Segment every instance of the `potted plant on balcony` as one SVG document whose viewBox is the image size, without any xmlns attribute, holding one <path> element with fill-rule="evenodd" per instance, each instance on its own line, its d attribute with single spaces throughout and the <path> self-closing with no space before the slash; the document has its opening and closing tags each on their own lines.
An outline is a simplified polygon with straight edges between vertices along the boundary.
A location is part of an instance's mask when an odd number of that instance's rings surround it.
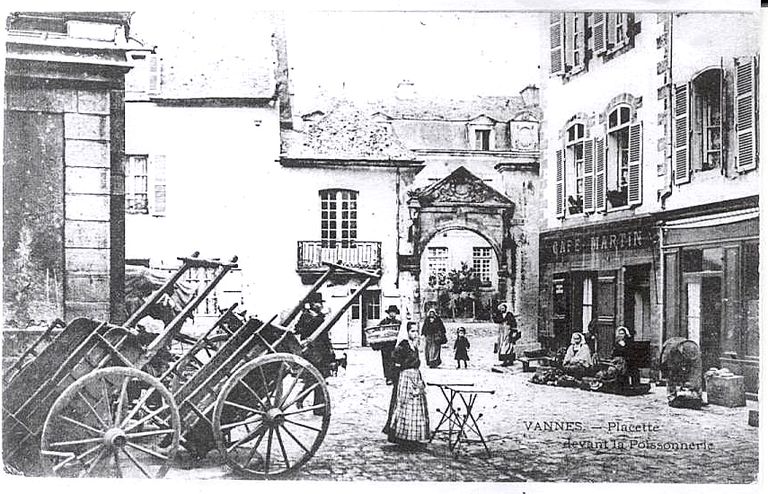
<svg viewBox="0 0 768 494">
<path fill-rule="evenodd" d="M 568 204 L 569 214 L 576 214 L 583 213 L 583 198 L 580 196 L 568 196 Z"/>
<path fill-rule="evenodd" d="M 628 187 L 624 186 L 617 190 L 609 190 L 606 192 L 606 196 L 612 208 L 614 208 L 628 205 L 627 204 L 627 188 Z"/>
</svg>

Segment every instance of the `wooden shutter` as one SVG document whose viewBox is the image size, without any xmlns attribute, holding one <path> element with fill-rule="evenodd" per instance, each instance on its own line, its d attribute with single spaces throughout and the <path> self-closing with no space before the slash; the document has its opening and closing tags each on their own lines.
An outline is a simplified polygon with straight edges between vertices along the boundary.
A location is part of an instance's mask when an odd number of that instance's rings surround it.
<svg viewBox="0 0 768 494">
<path fill-rule="evenodd" d="M 580 67 L 585 64 L 586 46 L 586 13 L 577 13 L 575 15 L 576 31 L 578 34 L 577 44 L 575 48 L 579 54 L 579 64 L 574 64 Z"/>
<path fill-rule="evenodd" d="M 551 59 L 550 72 L 553 74 L 560 74 L 564 73 L 563 44 L 563 22 L 564 14 L 558 13 L 552 13 L 550 17 L 550 53 Z"/>
<path fill-rule="evenodd" d="M 592 35 L 594 51 L 594 56 L 605 52 L 605 46 L 606 42 L 605 37 L 606 32 L 605 25 L 605 13 L 601 12 L 595 12 L 593 15 L 593 22 Z"/>
<path fill-rule="evenodd" d="M 150 54 L 147 56 L 148 70 L 148 83 L 147 90 L 148 94 L 158 94 L 160 91 L 160 59 L 158 55 L 154 54 Z"/>
<path fill-rule="evenodd" d="M 628 205 L 642 204 L 642 123 L 632 124 L 629 128 L 629 142 L 628 197 Z"/>
<path fill-rule="evenodd" d="M 595 207 L 596 211 L 604 211 L 606 207 L 606 176 L 605 143 L 605 137 L 594 138 L 595 169 L 594 182 Z"/>
<path fill-rule="evenodd" d="M 561 218 L 565 216 L 565 209 L 564 205 L 565 193 L 565 173 L 564 150 L 558 149 L 556 153 L 556 217 Z"/>
<path fill-rule="evenodd" d="M 153 188 L 151 192 L 152 202 L 152 214 L 158 216 L 163 216 L 166 214 L 167 198 L 166 173 L 167 175 L 166 164 L 166 157 L 163 155 L 153 155 L 151 158 L 151 168 Z"/>
<path fill-rule="evenodd" d="M 726 80 L 725 71 L 723 67 L 723 58 L 721 57 L 720 63 L 719 86 L 720 121 L 719 124 L 720 148 L 720 164 L 721 174 L 727 175 L 727 169 L 728 159 L 725 132 L 727 131 L 725 126 L 727 102 L 726 99 Z"/>
<path fill-rule="evenodd" d="M 566 13 L 564 16 L 564 49 L 565 71 L 566 72 L 570 71 L 574 66 L 574 24 L 575 14 L 571 13 Z"/>
<path fill-rule="evenodd" d="M 755 87 L 756 83 L 755 76 L 755 63 L 752 57 L 736 59 L 735 108 L 736 138 L 736 169 L 739 173 L 755 169 L 757 165 L 756 148 L 755 118 L 756 108 Z"/>
<path fill-rule="evenodd" d="M 584 212 L 593 212 L 595 208 L 594 171 L 594 140 L 590 139 L 584 141 Z"/>
<path fill-rule="evenodd" d="M 616 25 L 617 17 L 619 14 L 610 12 L 606 14 L 606 49 L 609 50 L 616 46 L 617 42 L 616 37 Z"/>
<path fill-rule="evenodd" d="M 690 182 L 690 133 L 689 88 L 688 84 L 684 84 L 675 87 L 673 106 L 674 118 L 674 174 L 675 184 L 679 185 Z"/>
</svg>

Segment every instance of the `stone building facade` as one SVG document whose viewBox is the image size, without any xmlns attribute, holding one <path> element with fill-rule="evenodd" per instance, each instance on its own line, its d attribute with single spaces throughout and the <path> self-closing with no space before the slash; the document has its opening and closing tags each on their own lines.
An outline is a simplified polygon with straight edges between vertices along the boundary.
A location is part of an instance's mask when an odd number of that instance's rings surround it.
<svg viewBox="0 0 768 494">
<path fill-rule="evenodd" d="M 5 327 L 41 326 L 59 317 L 67 321 L 80 316 L 119 321 L 123 311 L 124 196 L 122 158 L 124 142 L 124 76 L 131 69 L 126 58 L 129 43 L 130 15 L 126 13 L 42 13 L 18 12 L 9 15 L 6 21 L 6 50 L 3 188 L 3 258 Z"/>
<path fill-rule="evenodd" d="M 706 368 L 726 366 L 745 375 L 749 390 L 756 393 L 757 211 L 759 184 L 756 101 L 759 18 L 751 14 L 587 12 L 548 14 L 542 17 L 542 30 L 550 41 L 542 50 L 543 68 L 542 107 L 544 115 L 542 150 L 542 184 L 545 203 L 540 240 L 540 300 L 539 339 L 551 348 L 564 345 L 572 331 L 582 331 L 594 323 L 598 336 L 598 354 L 609 354 L 615 328 L 622 324 L 635 332 L 637 339 L 650 341 L 655 357 L 663 341 L 672 336 L 685 336 L 700 344 Z M 710 42 L 716 31 L 731 33 L 716 45 Z"/>
<path fill-rule="evenodd" d="M 535 88 L 526 89 L 524 96 L 479 98 L 467 101 L 437 100 L 412 96 L 363 104 L 340 100 L 317 105 L 283 133 L 283 167 L 290 167 L 321 188 L 326 173 L 332 173 L 333 180 L 356 195 L 360 221 L 355 225 L 369 234 L 354 233 L 356 239 L 373 242 L 381 252 L 380 260 L 369 267 L 383 269 L 382 281 L 365 292 L 361 309 L 354 308 L 335 330 L 339 342 L 345 338 L 352 344 L 361 343 L 361 329 L 383 317 L 383 308 L 393 304 L 404 308 L 406 317 L 419 319 L 428 307 L 437 307 L 443 317 L 488 317 L 491 306 L 503 300 L 511 303 L 524 329 L 524 344 L 535 347 L 536 268 L 537 222 L 526 221 L 529 213 L 536 210 L 538 183 L 538 111 Z M 453 290 L 449 303 L 441 303 L 449 294 L 450 286 L 435 282 L 460 269 L 462 263 L 477 272 L 481 285 L 472 293 Z M 315 226 L 302 219 L 305 231 L 322 236 L 322 202 L 316 200 L 309 217 L 321 220 Z M 466 297 L 478 297 L 478 302 L 467 309 Z M 341 283 L 338 297 L 351 290 Z M 362 209 L 364 196 L 373 202 Z M 362 190 L 371 179 L 374 189 Z"/>
</svg>

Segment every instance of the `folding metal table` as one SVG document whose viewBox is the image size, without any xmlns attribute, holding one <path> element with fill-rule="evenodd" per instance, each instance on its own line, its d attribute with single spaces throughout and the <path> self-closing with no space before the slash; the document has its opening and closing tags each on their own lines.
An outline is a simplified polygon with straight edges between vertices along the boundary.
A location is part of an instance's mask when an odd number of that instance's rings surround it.
<svg viewBox="0 0 768 494">
<path fill-rule="evenodd" d="M 472 383 L 436 383 L 428 382 L 427 384 L 439 388 L 446 402 L 445 410 L 436 409 L 441 415 L 436 426 L 430 437 L 430 441 L 439 433 L 447 433 L 449 450 L 456 453 L 460 444 L 476 442 L 482 443 L 489 458 L 491 454 L 477 421 L 482 418 L 482 413 L 475 415 L 474 408 L 479 394 L 494 394 L 495 390 L 479 388 Z M 468 432 L 477 437 L 478 438 L 469 438 Z"/>
</svg>

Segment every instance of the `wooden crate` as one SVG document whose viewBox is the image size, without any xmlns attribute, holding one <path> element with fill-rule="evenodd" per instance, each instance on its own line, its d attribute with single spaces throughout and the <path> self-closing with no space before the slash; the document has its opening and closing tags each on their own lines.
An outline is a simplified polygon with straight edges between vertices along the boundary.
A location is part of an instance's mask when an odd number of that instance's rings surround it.
<svg viewBox="0 0 768 494">
<path fill-rule="evenodd" d="M 729 407 L 737 407 L 746 405 L 744 382 L 744 376 L 713 376 L 706 376 L 707 400 L 709 404 L 719 405 Z"/>
</svg>

